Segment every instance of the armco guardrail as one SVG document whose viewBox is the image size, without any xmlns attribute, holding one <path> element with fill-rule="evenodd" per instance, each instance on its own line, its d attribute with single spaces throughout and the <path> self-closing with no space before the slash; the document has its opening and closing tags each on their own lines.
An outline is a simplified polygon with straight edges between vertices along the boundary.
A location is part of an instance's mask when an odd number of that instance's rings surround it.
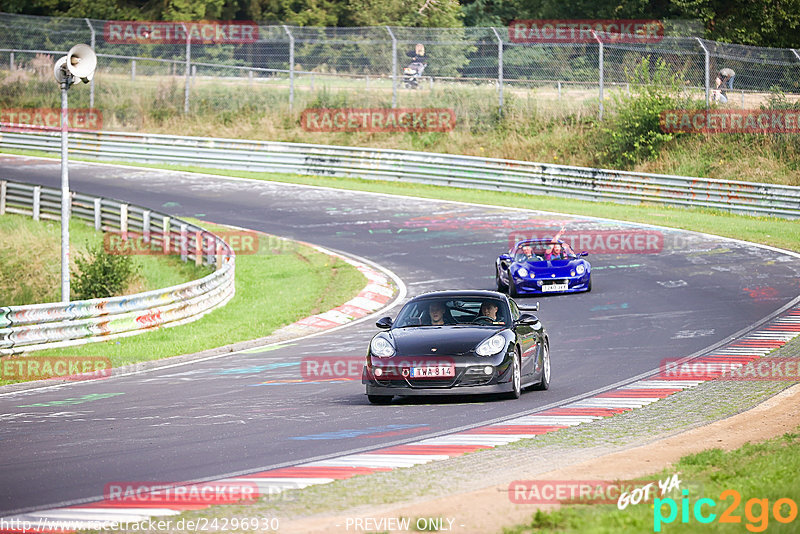
<svg viewBox="0 0 800 534">
<path fill-rule="evenodd" d="M 216 266 L 216 271 L 200 279 L 176 286 L 128 296 L 36 305 L 0 307 L 0 356 L 38 349 L 78 344 L 135 334 L 160 326 L 172 326 L 196 319 L 207 312 L 228 302 L 234 295 L 235 253 L 221 238 L 199 227 L 168 215 L 113 200 L 72 192 L 72 217 L 91 222 L 96 230 L 130 232 L 150 242 L 156 250 L 170 250 L 170 241 L 177 239 L 182 260 Z M 0 213 L 30 214 L 35 220 L 48 219 L 60 220 L 61 190 L 8 181 L 0 181 Z"/>
<path fill-rule="evenodd" d="M 360 177 L 374 179 L 404 181 L 469 188 L 508 191 L 622 203 L 649 203 L 673 206 L 708 207 L 746 214 L 800 218 L 800 187 L 619 171 L 455 155 L 380 149 L 129 133 L 75 131 L 70 134 L 70 150 L 73 155 L 112 160 L 317 175 Z M 17 125 L 3 125 L 15 131 L 1 131 L 0 148 L 36 150 L 51 152 L 60 152 L 60 134 L 56 132 L 32 133 Z"/>
</svg>

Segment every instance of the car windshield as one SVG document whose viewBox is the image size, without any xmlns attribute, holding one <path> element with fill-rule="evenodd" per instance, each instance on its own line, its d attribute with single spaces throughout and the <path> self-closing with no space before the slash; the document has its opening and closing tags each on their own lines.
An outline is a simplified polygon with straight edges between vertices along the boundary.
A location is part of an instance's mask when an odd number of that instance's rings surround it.
<svg viewBox="0 0 800 534">
<path fill-rule="evenodd" d="M 517 246 L 513 253 L 514 261 L 519 262 L 528 262 L 547 261 L 553 259 L 571 259 L 577 257 L 568 244 L 561 242 L 557 243 L 539 242 L 523 243 Z"/>
<path fill-rule="evenodd" d="M 492 298 L 470 297 L 469 298 L 449 299 L 426 298 L 412 301 L 406 304 L 400 312 L 392 328 L 401 328 L 435 326 L 477 325 L 486 326 L 506 326 L 510 320 L 505 303 L 498 299 Z"/>
</svg>

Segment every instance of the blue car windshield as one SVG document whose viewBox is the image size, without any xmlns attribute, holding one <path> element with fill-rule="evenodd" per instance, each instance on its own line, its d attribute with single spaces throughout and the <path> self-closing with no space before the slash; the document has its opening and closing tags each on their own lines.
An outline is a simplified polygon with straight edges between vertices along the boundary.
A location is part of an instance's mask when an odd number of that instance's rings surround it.
<svg viewBox="0 0 800 534">
<path fill-rule="evenodd" d="M 532 243 L 523 243 L 515 249 L 513 256 L 515 262 L 532 262 L 547 261 L 555 259 L 573 259 L 577 257 L 567 243 L 557 243 L 553 244 L 546 242 L 536 242 Z"/>
<path fill-rule="evenodd" d="M 507 306 L 503 301 L 493 298 L 470 297 L 457 299 L 439 299 L 435 298 L 414 300 L 406 304 L 398 315 L 392 328 L 402 328 L 432 326 L 478 325 L 500 327 L 510 326 L 510 319 Z"/>
</svg>

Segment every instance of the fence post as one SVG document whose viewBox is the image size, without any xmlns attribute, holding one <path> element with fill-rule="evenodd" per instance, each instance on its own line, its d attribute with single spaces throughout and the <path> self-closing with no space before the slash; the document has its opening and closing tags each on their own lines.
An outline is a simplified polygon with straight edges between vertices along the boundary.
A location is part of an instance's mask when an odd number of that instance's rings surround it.
<svg viewBox="0 0 800 534">
<path fill-rule="evenodd" d="M 710 105 L 710 55 L 708 50 L 700 38 L 695 38 L 700 45 L 704 52 L 704 75 L 705 97 L 706 109 L 709 109 Z"/>
<path fill-rule="evenodd" d="M 499 115 L 502 115 L 504 102 L 503 93 L 503 50 L 504 44 L 501 37 L 494 27 L 491 27 L 498 41 L 498 91 L 499 89 L 498 98 Z"/>
<path fill-rule="evenodd" d="M 282 25 L 289 38 L 289 75 L 290 81 L 289 104 L 290 113 L 292 112 L 294 100 L 294 66 L 295 62 L 294 57 L 294 51 L 295 40 L 287 25 Z"/>
<path fill-rule="evenodd" d="M 9 62 L 10 70 L 12 71 L 16 70 L 15 61 L 15 55 L 13 51 L 10 52 L 10 57 Z"/>
<path fill-rule="evenodd" d="M 136 60 L 132 58 L 131 63 L 131 81 L 135 83 L 136 73 Z"/>
<path fill-rule="evenodd" d="M 599 46 L 598 62 L 599 76 L 599 120 L 602 121 L 604 113 L 604 46 L 602 41 L 598 36 L 596 32 L 592 31 L 593 35 L 597 41 Z"/>
<path fill-rule="evenodd" d="M 191 35 L 186 25 L 185 24 L 181 24 L 186 34 L 185 70 L 185 79 L 184 102 L 184 113 L 188 115 L 189 111 L 190 85 L 191 65 Z"/>
<path fill-rule="evenodd" d="M 33 190 L 33 197 L 32 216 L 34 221 L 40 221 L 41 191 L 41 186 L 35 186 Z"/>
<path fill-rule="evenodd" d="M 86 23 L 89 27 L 91 34 L 91 40 L 90 45 L 93 50 L 95 50 L 96 44 L 96 33 L 89 19 L 85 18 Z M 94 77 L 93 75 L 90 81 L 90 103 L 89 107 L 94 109 L 95 91 L 95 84 Z"/>
<path fill-rule="evenodd" d="M 397 76 L 398 72 L 397 55 L 397 41 L 394 34 L 389 26 L 385 26 L 392 40 L 392 108 L 397 108 Z"/>
</svg>

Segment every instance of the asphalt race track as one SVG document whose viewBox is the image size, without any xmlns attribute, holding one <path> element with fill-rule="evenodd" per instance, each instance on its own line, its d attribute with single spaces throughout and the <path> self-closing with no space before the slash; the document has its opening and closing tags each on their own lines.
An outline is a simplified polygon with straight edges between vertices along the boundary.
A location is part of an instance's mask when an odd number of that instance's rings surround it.
<svg viewBox="0 0 800 534">
<path fill-rule="evenodd" d="M 540 316 L 551 336 L 553 380 L 549 392 L 526 392 L 519 401 L 502 401 L 491 397 L 398 401 L 388 406 L 369 405 L 359 380 L 301 381 L 300 360 L 313 356 L 362 357 L 375 328 L 372 320 L 266 350 L 131 375 L 0 396 L 0 516 L 102 496 L 105 484 L 124 481 L 190 481 L 299 463 L 362 449 L 371 449 L 525 413 L 608 386 L 657 368 L 662 359 L 686 356 L 716 344 L 762 320 L 792 300 L 800 291 L 800 258 L 733 241 L 649 227 L 652 248 L 623 253 L 592 254 L 594 288 L 593 293 L 540 298 Z M 638 234 L 647 227 L 540 213 L 265 182 L 255 182 L 152 170 L 72 163 L 70 174 L 71 188 L 169 212 L 269 232 L 367 258 L 393 271 L 406 283 L 410 296 L 434 289 L 465 288 L 494 289 L 494 258 L 508 246 L 511 233 L 551 235 L 564 223 L 569 233 L 597 236 Z M 59 187 L 59 162 L 0 155 L 1 178 Z"/>
</svg>

